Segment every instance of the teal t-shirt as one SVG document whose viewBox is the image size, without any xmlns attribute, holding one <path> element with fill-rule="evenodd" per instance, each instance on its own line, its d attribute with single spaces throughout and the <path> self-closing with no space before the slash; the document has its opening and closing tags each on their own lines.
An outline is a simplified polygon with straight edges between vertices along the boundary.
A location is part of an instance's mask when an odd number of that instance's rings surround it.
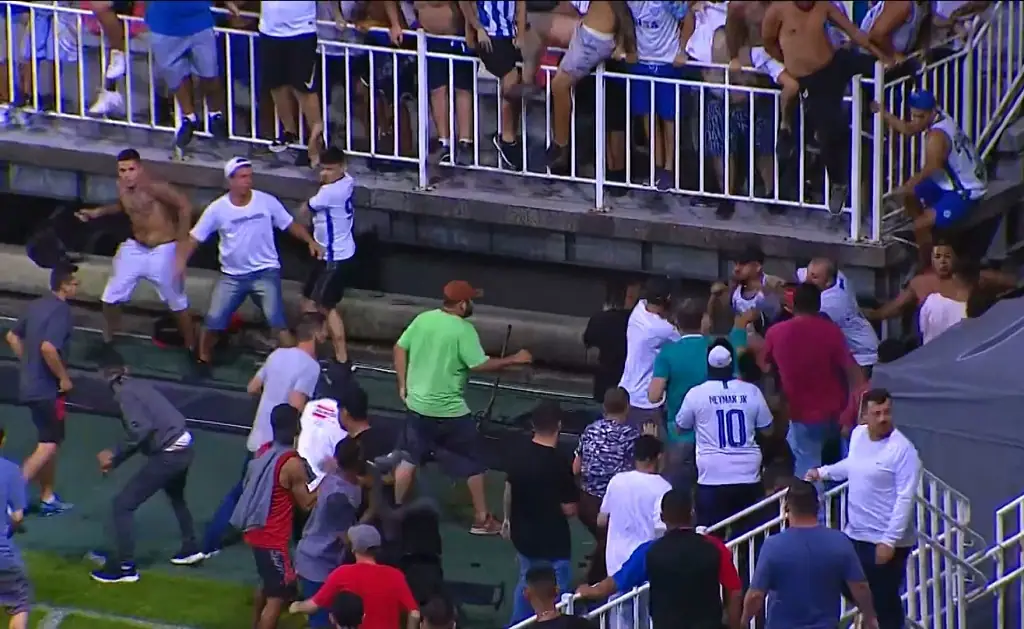
<svg viewBox="0 0 1024 629">
<path fill-rule="evenodd" d="M 667 379 L 666 398 L 666 419 L 668 427 L 668 442 L 673 443 L 694 441 L 694 431 L 682 431 L 675 425 L 675 419 L 686 393 L 692 388 L 707 381 L 707 353 L 716 336 L 688 335 L 662 347 L 655 359 L 653 377 Z M 726 336 L 737 352 L 747 345 L 747 332 L 743 329 L 735 328 Z"/>
</svg>

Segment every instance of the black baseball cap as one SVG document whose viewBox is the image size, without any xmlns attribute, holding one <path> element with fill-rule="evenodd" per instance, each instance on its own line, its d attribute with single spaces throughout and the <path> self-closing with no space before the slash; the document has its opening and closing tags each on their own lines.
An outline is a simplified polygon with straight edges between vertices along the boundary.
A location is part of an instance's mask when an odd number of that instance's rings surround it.
<svg viewBox="0 0 1024 629">
<path fill-rule="evenodd" d="M 738 254 L 735 261 L 740 264 L 754 263 L 763 264 L 765 259 L 765 255 L 761 248 L 755 244 L 751 244 L 744 247 Z"/>
<path fill-rule="evenodd" d="M 346 591 L 342 591 L 335 595 L 330 607 L 330 614 L 337 626 L 343 629 L 356 629 L 362 624 L 364 617 L 364 606 L 361 597 L 354 593 Z"/>
</svg>

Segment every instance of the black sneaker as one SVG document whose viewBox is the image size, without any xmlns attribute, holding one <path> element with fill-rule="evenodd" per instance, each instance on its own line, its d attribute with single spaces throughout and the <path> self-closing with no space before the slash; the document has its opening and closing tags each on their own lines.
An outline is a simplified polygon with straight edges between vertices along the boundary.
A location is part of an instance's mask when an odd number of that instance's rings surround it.
<svg viewBox="0 0 1024 629">
<path fill-rule="evenodd" d="M 792 132 L 789 128 L 779 128 L 778 132 L 777 147 L 777 154 L 779 159 L 788 159 L 792 157 L 795 151 L 795 144 Z"/>
<path fill-rule="evenodd" d="M 570 162 L 571 156 L 570 151 L 568 146 L 562 146 L 552 142 L 549 146 L 546 153 L 546 161 L 548 170 L 553 174 L 560 175 L 569 175 L 571 171 Z"/>
<path fill-rule="evenodd" d="M 228 139 L 229 135 L 228 123 L 226 117 L 222 114 L 215 114 L 208 117 L 208 129 L 212 136 L 217 139 Z"/>
<path fill-rule="evenodd" d="M 181 124 L 176 133 L 175 140 L 175 146 L 180 149 L 187 147 L 192 141 L 196 128 L 196 123 L 187 117 L 183 119 Z"/>
<path fill-rule="evenodd" d="M 455 156 L 455 163 L 460 166 L 470 166 L 473 164 L 475 154 L 473 141 L 467 140 L 459 140 L 456 147 Z"/>
<path fill-rule="evenodd" d="M 270 146 L 270 151 L 274 153 L 280 153 L 286 151 L 299 140 L 295 134 L 288 132 L 284 132 L 281 136 L 275 139 Z"/>
<path fill-rule="evenodd" d="M 450 144 L 439 139 L 436 139 L 431 150 L 431 154 L 435 155 L 435 163 L 445 165 L 452 165 L 453 163 L 454 152 Z"/>
<path fill-rule="evenodd" d="M 492 139 L 492 143 L 498 151 L 499 167 L 518 171 L 522 171 L 522 156 L 519 142 L 507 142 L 501 139 L 500 134 L 495 134 Z"/>
<path fill-rule="evenodd" d="M 832 216 L 838 216 L 842 214 L 849 190 L 849 185 L 838 183 L 832 183 L 829 188 L 828 209 Z"/>
</svg>

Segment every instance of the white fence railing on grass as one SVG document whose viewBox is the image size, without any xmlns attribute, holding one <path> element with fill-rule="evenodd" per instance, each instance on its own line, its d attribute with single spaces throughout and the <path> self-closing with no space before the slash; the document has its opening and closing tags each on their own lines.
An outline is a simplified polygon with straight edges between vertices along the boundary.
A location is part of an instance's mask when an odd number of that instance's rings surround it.
<svg viewBox="0 0 1024 629">
<path fill-rule="evenodd" d="M 383 32 L 358 33 L 321 22 L 321 101 L 328 141 L 356 155 L 417 170 L 419 187 L 430 186 L 433 142 L 437 127 L 446 128 L 452 146 L 461 138 L 473 141 L 443 166 L 573 182 L 591 190 L 595 207 L 605 207 L 607 191 L 627 189 L 659 190 L 717 201 L 745 201 L 780 207 L 824 208 L 828 201 L 827 178 L 808 129 L 798 129 L 795 156 L 780 160 L 775 151 L 779 113 L 779 93 L 766 77 L 751 72 L 735 76 L 720 65 L 689 63 L 675 79 L 643 77 L 598 68 L 590 82 L 577 90 L 571 128 L 572 158 L 568 173 L 549 173 L 542 156 L 551 139 L 551 64 L 540 67 L 541 97 L 523 104 L 519 156 L 525 167 L 516 171 L 501 167 L 491 139 L 501 125 L 500 89 L 474 57 L 427 51 L 434 38 L 420 31 L 406 33 L 407 47 L 393 48 Z M 1021 74 L 1024 10 L 1016 3 L 998 2 L 961 49 L 907 77 L 885 83 L 880 64 L 872 77 L 855 77 L 845 101 L 850 123 L 850 192 L 843 208 L 849 215 L 849 239 L 877 241 L 881 238 L 881 197 L 902 183 L 920 161 L 919 141 L 895 138 L 882 128 L 881 116 L 868 114 L 868 100 L 882 101 L 897 109 L 904 107 L 909 84 L 930 87 L 986 151 L 1017 102 Z M 107 53 L 89 12 L 75 7 L 13 0 L 4 4 L 7 67 L 5 96 L 18 94 L 33 108 L 56 118 L 88 119 L 89 101 L 100 91 Z M 259 86 L 257 33 L 236 28 L 218 28 L 231 139 L 266 145 L 281 131 L 269 98 Z M 173 105 L 162 94 L 139 17 L 122 17 L 134 33 L 129 42 L 130 71 L 119 87 L 126 99 L 124 115 L 104 118 L 104 123 L 173 132 Z M 652 101 L 656 87 L 671 84 L 677 125 L 662 148 L 631 124 L 607 124 L 634 119 L 634 93 L 644 89 Z M 655 177 L 656 156 L 665 151 L 676 157 L 669 176 Z M 608 179 L 609 166 L 627 169 L 624 181 Z M 456 72 L 472 74 L 471 90 L 453 80 Z M 447 63 L 447 81 L 437 79 Z"/>
</svg>

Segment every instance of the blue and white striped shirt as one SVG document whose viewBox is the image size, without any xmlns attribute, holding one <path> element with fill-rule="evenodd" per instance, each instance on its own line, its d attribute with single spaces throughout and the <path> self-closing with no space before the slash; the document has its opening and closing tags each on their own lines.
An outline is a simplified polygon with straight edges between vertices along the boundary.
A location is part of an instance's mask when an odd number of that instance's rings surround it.
<svg viewBox="0 0 1024 629">
<path fill-rule="evenodd" d="M 355 253 L 356 247 L 352 233 L 353 227 L 353 207 L 352 196 L 354 189 L 354 180 L 350 175 L 346 175 L 338 181 L 321 186 L 317 193 L 307 203 L 312 214 L 313 236 L 317 243 L 324 247 L 326 251 L 325 261 L 329 263 L 350 259 Z"/>
<path fill-rule="evenodd" d="M 490 37 L 505 38 L 510 39 L 516 37 L 516 0 L 477 0 L 478 18 L 482 27 Z"/>
</svg>

